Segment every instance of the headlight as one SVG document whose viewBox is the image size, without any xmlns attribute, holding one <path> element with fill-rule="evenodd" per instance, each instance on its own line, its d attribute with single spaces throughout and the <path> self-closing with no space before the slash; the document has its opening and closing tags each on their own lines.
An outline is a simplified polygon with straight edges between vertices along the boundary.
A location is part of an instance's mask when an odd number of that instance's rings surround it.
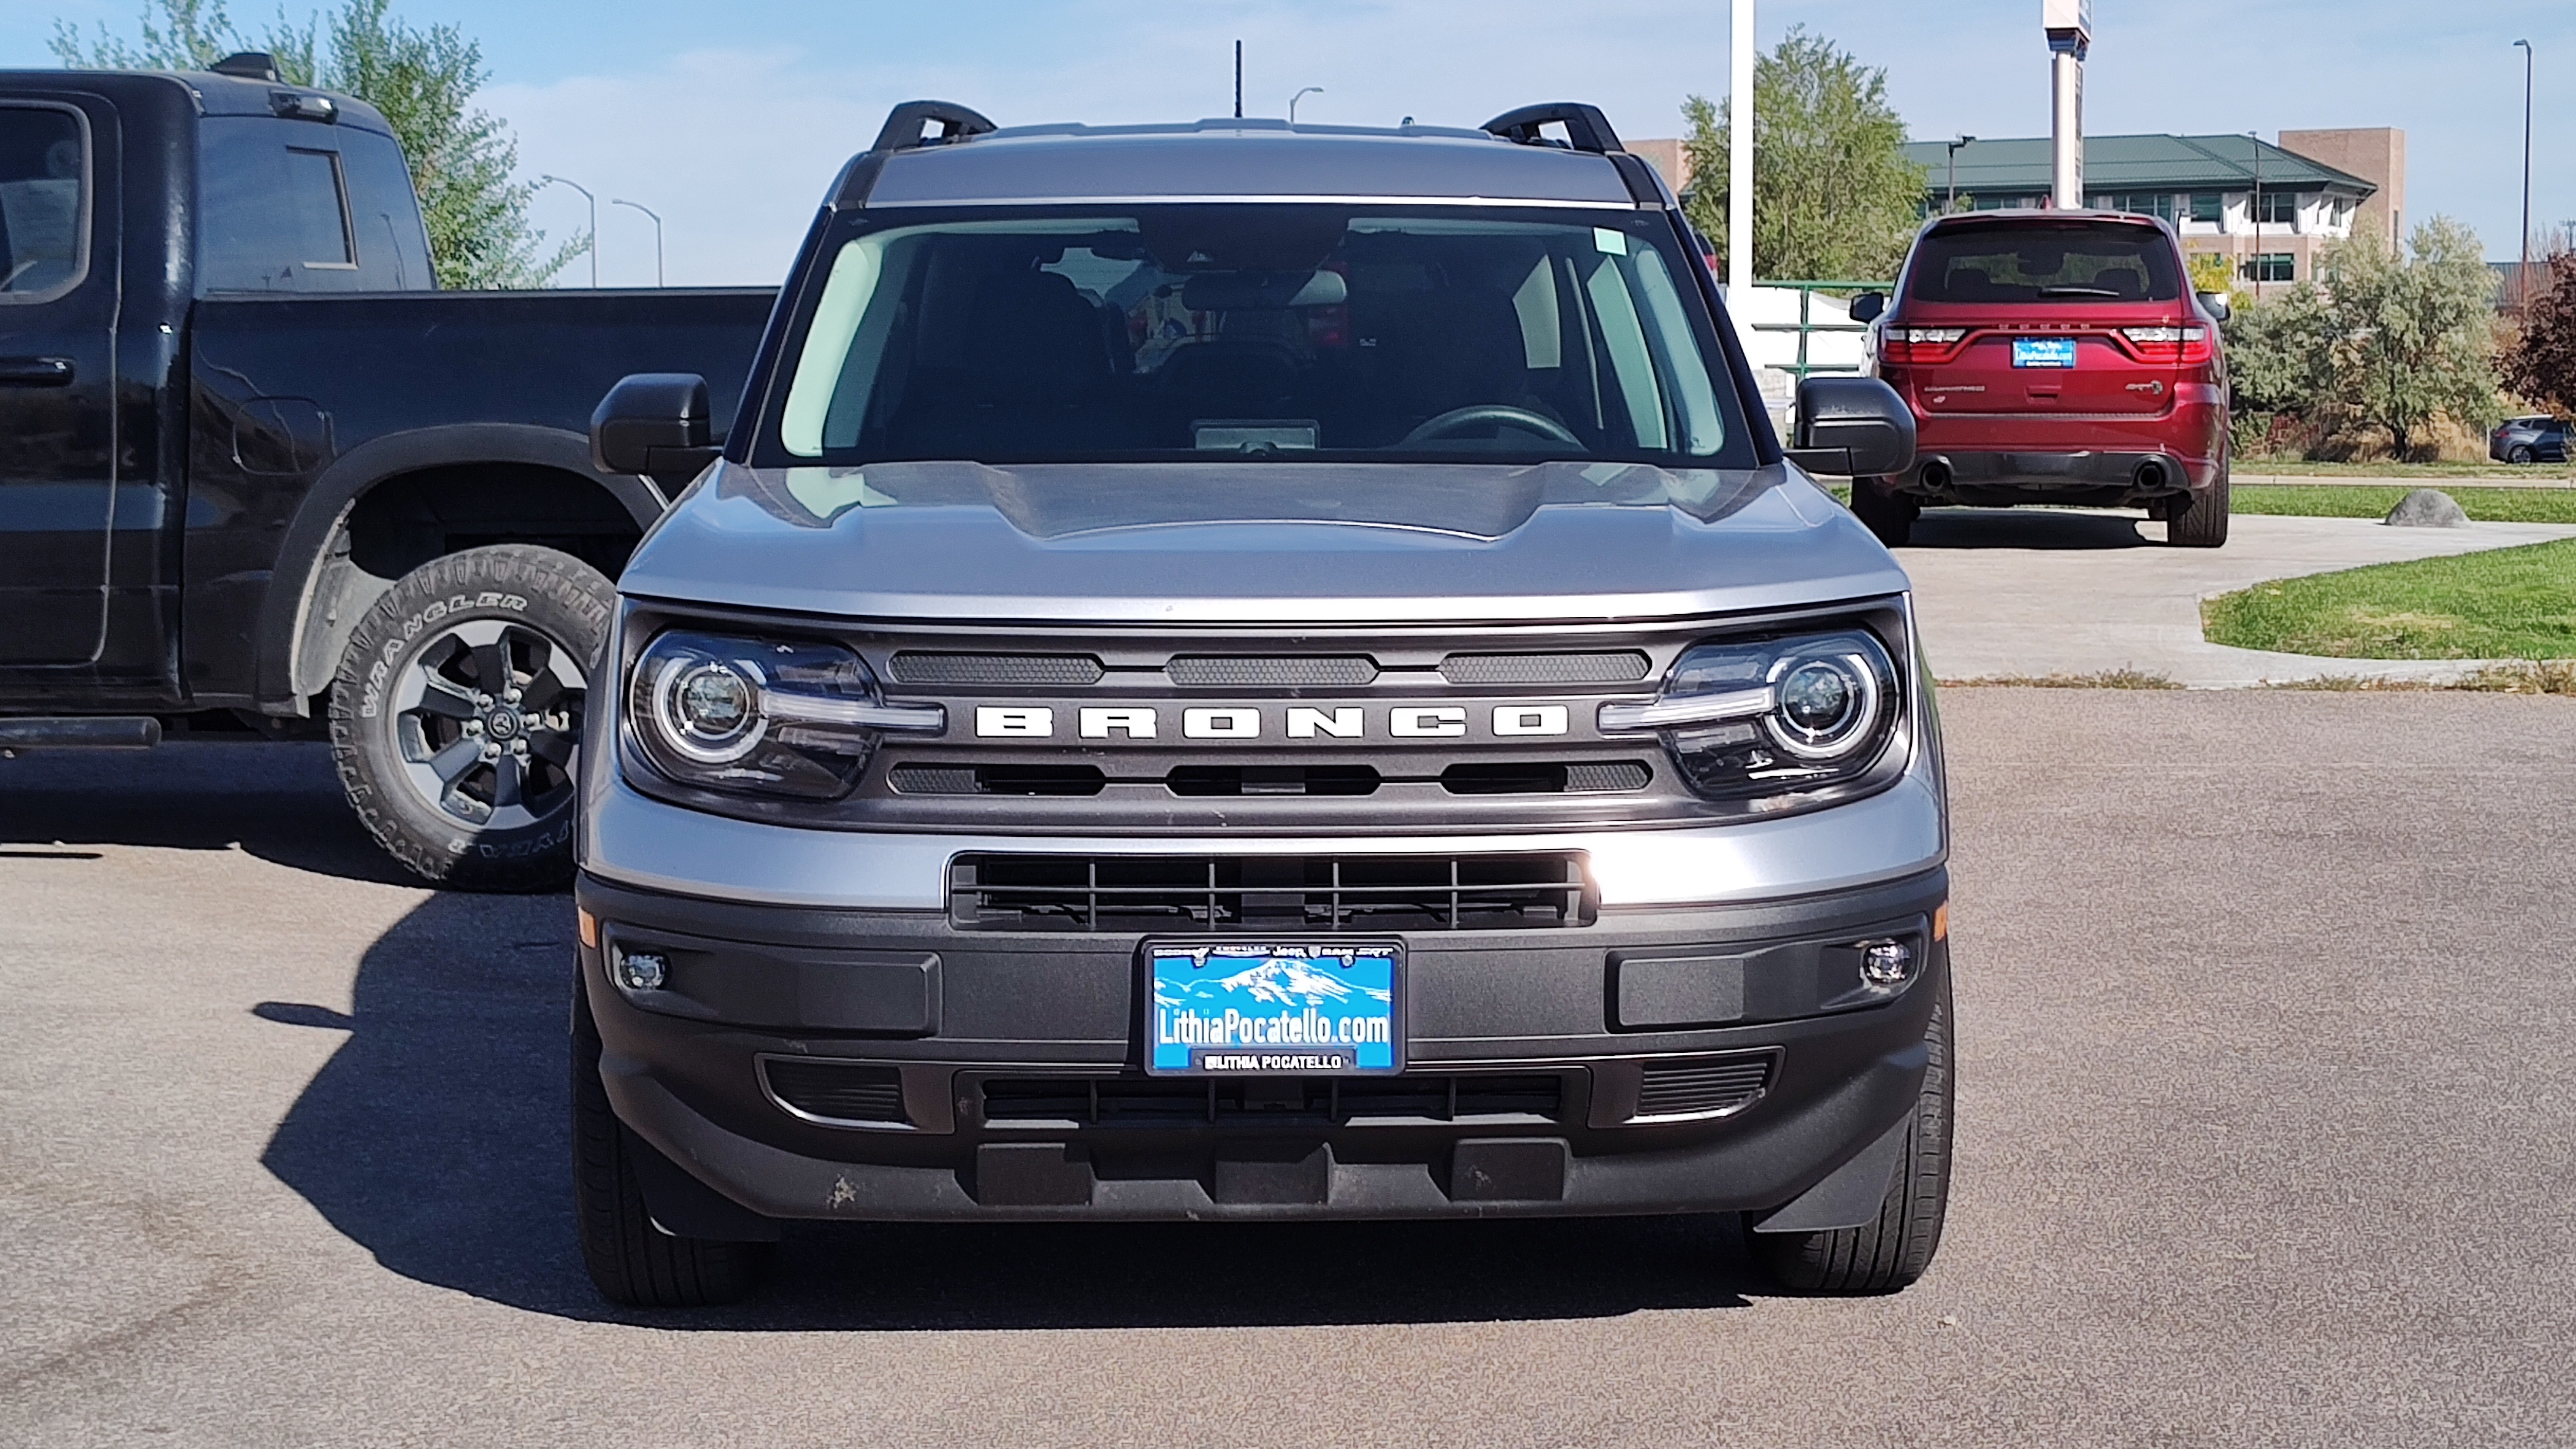
<svg viewBox="0 0 2576 1449">
<path fill-rule="evenodd" d="M 1657 731 L 1679 771 L 1697 793 L 1714 799 L 1743 799 L 1810 790 L 1855 779 L 1868 771 L 1884 751 L 1902 716 L 1900 685 L 1891 658 L 1875 636 L 1858 629 L 1825 634 L 1708 644 L 1693 649 L 1680 659 L 1656 703 L 1603 705 L 1598 722 L 1605 733 Z"/>
<path fill-rule="evenodd" d="M 672 629 L 655 637 L 634 664 L 628 696 L 634 735 L 651 767 L 676 782 L 713 789 L 831 799 L 847 792 L 862 774 L 883 730 L 941 732 L 946 724 L 943 706 L 886 704 L 865 662 L 847 648 L 820 642 L 762 639 Z"/>
</svg>

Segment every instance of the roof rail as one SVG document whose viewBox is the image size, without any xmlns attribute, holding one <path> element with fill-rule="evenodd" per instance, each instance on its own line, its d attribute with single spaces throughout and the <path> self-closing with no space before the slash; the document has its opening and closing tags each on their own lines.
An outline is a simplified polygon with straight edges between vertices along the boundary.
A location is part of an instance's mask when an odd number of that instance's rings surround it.
<svg viewBox="0 0 2576 1449">
<path fill-rule="evenodd" d="M 998 129 L 992 121 L 976 111 L 954 103 L 928 100 L 905 102 L 894 107 L 871 149 L 877 151 L 894 151 L 920 148 L 925 145 L 960 141 Z M 924 131 L 932 121 L 942 126 L 936 140 L 925 140 Z"/>
<path fill-rule="evenodd" d="M 1540 134 L 1542 125 L 1560 122 L 1565 128 L 1571 149 L 1594 154 L 1613 154 L 1625 151 L 1621 141 L 1600 109 L 1584 103 L 1559 102 L 1537 104 L 1509 111 L 1486 122 L 1480 129 L 1520 145 L 1557 145 Z"/>
</svg>

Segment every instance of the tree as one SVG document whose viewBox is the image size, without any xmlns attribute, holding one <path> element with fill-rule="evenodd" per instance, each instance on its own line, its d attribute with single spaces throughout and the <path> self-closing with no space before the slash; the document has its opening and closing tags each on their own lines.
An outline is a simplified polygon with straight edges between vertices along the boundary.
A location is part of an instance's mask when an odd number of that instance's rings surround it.
<svg viewBox="0 0 2576 1449">
<path fill-rule="evenodd" d="M 1767 277 L 1875 279 L 1893 276 L 1920 222 L 1929 172 L 1904 156 L 1905 125 L 1887 101 L 1885 70 L 1867 67 L 1826 39 L 1796 25 L 1755 67 L 1753 225 L 1754 274 Z M 1694 94 L 1684 104 L 1693 187 L 1685 208 L 1694 224 L 1722 250 L 1726 244 L 1729 189 L 1728 139 L 1732 99 L 1716 104 Z"/>
<path fill-rule="evenodd" d="M 2525 309 L 2518 340 L 2507 355 L 2504 370 L 2505 382 L 2520 394 L 2563 410 L 2576 411 L 2576 250 L 2558 252 L 2548 260 L 2544 285 L 2534 293 Z"/>
<path fill-rule="evenodd" d="M 588 244 L 584 235 L 544 252 L 544 233 L 529 225 L 526 211 L 536 185 L 515 181 L 516 149 L 505 122 L 469 105 L 489 75 L 477 45 L 451 23 L 416 29 L 389 16 L 391 0 L 344 0 L 338 12 L 310 17 L 300 29 L 281 14 L 261 42 L 251 42 L 233 25 L 222 0 L 156 0 L 160 14 L 145 11 L 136 43 L 111 35 L 102 24 L 87 42 L 69 23 L 57 22 L 51 48 L 67 67 L 106 69 L 205 69 L 228 53 L 250 49 L 269 51 L 287 80 L 353 94 L 380 109 L 405 152 L 422 206 L 438 283 L 447 289 L 543 286 Z"/>
</svg>

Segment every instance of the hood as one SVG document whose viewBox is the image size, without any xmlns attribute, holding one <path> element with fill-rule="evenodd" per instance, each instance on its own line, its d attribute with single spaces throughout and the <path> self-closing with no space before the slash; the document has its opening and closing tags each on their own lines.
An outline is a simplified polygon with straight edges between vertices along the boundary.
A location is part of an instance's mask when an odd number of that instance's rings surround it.
<svg viewBox="0 0 2576 1449">
<path fill-rule="evenodd" d="M 1531 622 L 1681 617 L 1884 596 L 1910 587 L 1892 557 L 1841 507 L 1794 469 L 1668 470 L 1639 464 L 1362 464 L 1243 462 L 994 466 L 964 462 L 901 462 L 850 468 L 751 469 L 720 461 L 699 479 L 641 543 L 619 584 L 631 596 L 860 618 L 1149 624 Z"/>
</svg>

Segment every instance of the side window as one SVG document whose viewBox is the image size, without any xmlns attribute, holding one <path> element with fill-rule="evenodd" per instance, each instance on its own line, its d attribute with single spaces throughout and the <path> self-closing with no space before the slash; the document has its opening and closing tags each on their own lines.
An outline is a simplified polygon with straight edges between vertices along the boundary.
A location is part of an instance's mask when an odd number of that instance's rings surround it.
<svg viewBox="0 0 2576 1449">
<path fill-rule="evenodd" d="M 355 269 L 356 263 L 338 152 L 291 147 L 287 149 L 286 185 L 282 210 L 296 237 L 295 259 L 306 268 Z"/>
<path fill-rule="evenodd" d="M 207 117 L 200 125 L 198 240 L 199 291 L 331 291 L 424 289 L 432 286 L 424 235 L 398 149 L 390 139 L 366 132 L 297 121 L 249 117 Z"/>
<path fill-rule="evenodd" d="M 21 106 L 0 106 L 0 303 L 43 300 L 67 290 L 82 276 L 87 207 L 84 192 L 87 167 L 83 131 L 78 115 L 67 110 Z"/>
<path fill-rule="evenodd" d="M 427 240 L 410 176 L 399 145 L 390 137 L 344 125 L 338 129 L 344 183 L 360 271 L 360 285 L 367 290 L 426 290 L 436 286 Z"/>
</svg>

